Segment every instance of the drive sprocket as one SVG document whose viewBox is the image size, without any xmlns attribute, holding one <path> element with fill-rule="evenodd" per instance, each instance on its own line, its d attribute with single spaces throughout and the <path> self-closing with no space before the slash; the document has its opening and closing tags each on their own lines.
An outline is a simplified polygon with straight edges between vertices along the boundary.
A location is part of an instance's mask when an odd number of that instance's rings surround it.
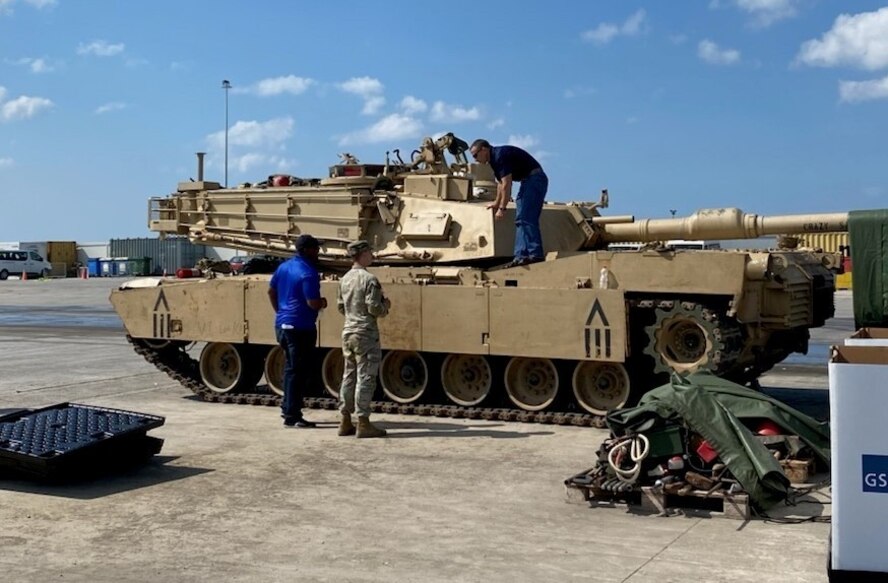
<svg viewBox="0 0 888 583">
<path fill-rule="evenodd" d="M 655 360 L 655 373 L 687 373 L 705 370 L 718 374 L 729 370 L 735 363 L 742 350 L 742 335 L 737 322 L 713 309 L 694 302 L 660 301 L 655 310 L 655 322 L 645 328 L 648 339 L 644 352 Z"/>
</svg>

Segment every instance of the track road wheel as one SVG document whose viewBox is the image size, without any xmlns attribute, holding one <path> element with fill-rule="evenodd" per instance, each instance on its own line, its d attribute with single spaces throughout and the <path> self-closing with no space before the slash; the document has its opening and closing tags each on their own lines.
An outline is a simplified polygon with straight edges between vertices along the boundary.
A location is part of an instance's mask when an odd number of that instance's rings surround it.
<svg viewBox="0 0 888 583">
<path fill-rule="evenodd" d="M 467 406 L 479 405 L 488 395 L 492 386 L 492 371 L 487 359 L 481 355 L 465 355 L 451 354 L 446 357 L 441 367 L 441 378 L 443 390 L 449 399 L 458 405 Z"/>
<path fill-rule="evenodd" d="M 559 387 L 559 379 L 557 370 L 551 359 L 537 358 L 513 357 L 509 362 L 505 371 L 505 387 L 510 400 L 519 408 L 529 411 L 539 411 L 544 409 L 554 401 Z"/>
<path fill-rule="evenodd" d="M 341 348 L 331 348 L 325 355 L 322 365 L 322 380 L 324 387 L 328 394 L 338 399 L 344 370 L 344 356 Z"/>
<path fill-rule="evenodd" d="M 588 412 L 599 415 L 605 415 L 608 411 L 622 408 L 630 398 L 630 379 L 625 367 L 621 363 L 582 361 L 577 364 L 573 374 L 572 381 L 573 391 L 578 404 Z"/>
<path fill-rule="evenodd" d="M 279 396 L 284 396 L 284 370 L 286 362 L 286 354 L 278 344 L 270 350 L 265 359 L 264 372 L 267 384 L 270 390 L 275 394 Z"/>
<path fill-rule="evenodd" d="M 424 393 L 429 383 L 428 367 L 424 357 L 419 352 L 394 350 L 387 353 L 380 364 L 380 378 L 384 393 L 393 401 L 404 404 L 416 402 Z"/>
<path fill-rule="evenodd" d="M 199 370 L 201 378 L 206 386 L 212 391 L 220 394 L 235 393 L 255 388 L 263 369 L 256 350 L 252 347 L 222 342 L 209 342 L 202 350 L 199 361 Z"/>
</svg>

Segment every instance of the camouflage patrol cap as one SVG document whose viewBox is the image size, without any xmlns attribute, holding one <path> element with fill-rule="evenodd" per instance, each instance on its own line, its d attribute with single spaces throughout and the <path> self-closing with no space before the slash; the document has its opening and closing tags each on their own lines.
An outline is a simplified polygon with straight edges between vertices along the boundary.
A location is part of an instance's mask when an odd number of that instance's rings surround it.
<svg viewBox="0 0 888 583">
<path fill-rule="evenodd" d="M 347 251 L 350 257 L 355 257 L 364 251 L 368 251 L 372 250 L 368 242 L 364 240 L 359 240 L 348 244 Z"/>
</svg>

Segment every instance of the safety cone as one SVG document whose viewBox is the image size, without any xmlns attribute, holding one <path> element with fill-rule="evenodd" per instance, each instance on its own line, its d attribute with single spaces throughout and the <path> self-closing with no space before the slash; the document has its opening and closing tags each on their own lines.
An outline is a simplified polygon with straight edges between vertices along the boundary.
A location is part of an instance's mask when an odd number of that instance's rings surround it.
<svg viewBox="0 0 888 583">
<path fill-rule="evenodd" d="M 22 280 L 20 281 L 27 281 L 28 277 L 27 276 L 27 272 L 25 271 L 23 271 L 20 279 Z"/>
</svg>

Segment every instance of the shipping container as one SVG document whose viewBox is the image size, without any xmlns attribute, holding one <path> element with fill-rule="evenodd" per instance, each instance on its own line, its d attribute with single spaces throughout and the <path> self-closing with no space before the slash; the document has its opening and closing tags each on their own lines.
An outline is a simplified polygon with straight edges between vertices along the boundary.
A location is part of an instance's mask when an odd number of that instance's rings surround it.
<svg viewBox="0 0 888 583">
<path fill-rule="evenodd" d="M 53 263 L 61 263 L 73 266 L 77 261 L 77 246 L 75 241 L 47 241 L 47 260 Z"/>
<path fill-rule="evenodd" d="M 203 246 L 194 245 L 185 237 L 169 237 L 165 239 L 155 238 L 139 238 L 111 239 L 109 247 L 109 255 L 113 257 L 144 258 L 150 258 L 152 267 L 151 274 L 160 276 L 163 272 L 174 274 L 178 268 L 185 267 L 190 268 L 195 266 L 199 259 L 207 255 L 207 249 Z"/>
<path fill-rule="evenodd" d="M 800 246 L 815 249 L 821 249 L 825 252 L 830 253 L 838 252 L 849 245 L 849 235 L 846 231 L 839 233 L 813 233 L 797 234 L 792 236 L 800 238 Z"/>
</svg>

